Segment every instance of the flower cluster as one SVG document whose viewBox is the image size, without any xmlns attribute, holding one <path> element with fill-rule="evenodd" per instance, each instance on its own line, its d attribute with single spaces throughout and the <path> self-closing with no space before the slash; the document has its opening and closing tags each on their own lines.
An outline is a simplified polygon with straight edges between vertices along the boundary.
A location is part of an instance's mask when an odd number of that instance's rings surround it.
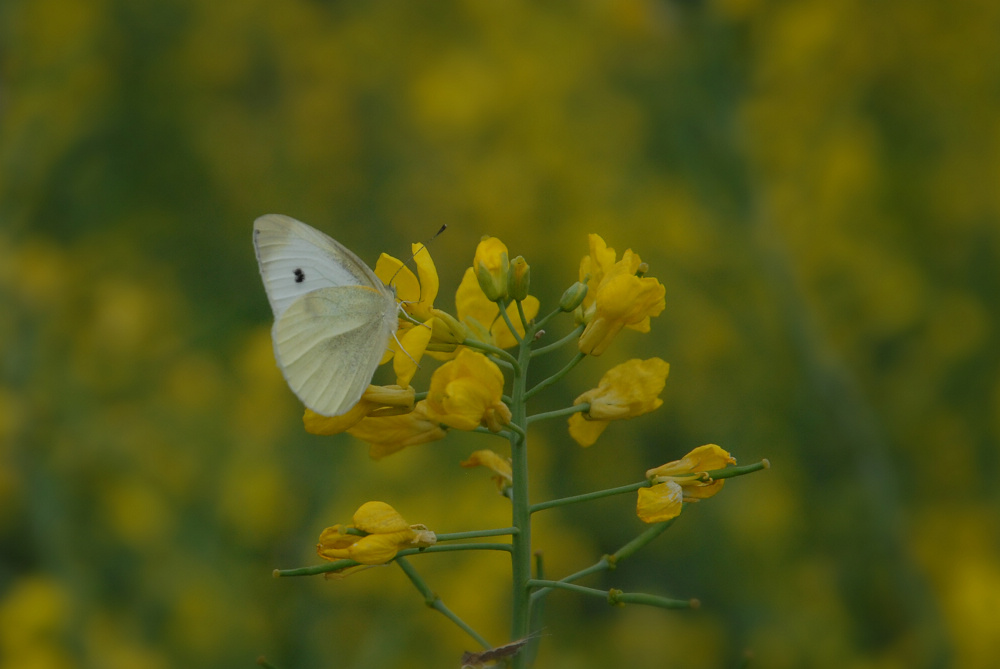
<svg viewBox="0 0 1000 669">
<path fill-rule="evenodd" d="M 379 278 L 394 285 L 400 308 L 398 334 L 388 343 L 383 363 L 392 362 L 395 384 L 369 387 L 355 406 L 340 416 L 328 417 L 306 410 L 303 421 L 308 432 L 324 435 L 346 432 L 368 443 L 370 456 L 379 459 L 407 447 L 444 439 L 451 430 L 499 434 L 509 441 L 510 456 L 487 449 L 476 450 L 460 463 L 463 468 L 487 468 L 497 489 L 513 505 L 511 528 L 437 535 L 422 525 L 411 525 L 387 503 L 371 500 L 358 509 L 351 524 L 330 526 L 321 533 L 317 549 L 320 557 L 336 564 L 324 569 L 305 568 L 308 573 L 345 573 L 363 566 L 396 562 L 424 595 L 430 592 L 404 557 L 411 552 L 465 549 L 434 544 L 476 537 L 512 536 L 506 544 L 468 544 L 468 550 L 508 550 L 512 556 L 515 599 L 513 627 L 520 641 L 493 649 L 480 638 L 487 651 L 465 655 L 470 660 L 499 658 L 507 647 L 516 667 L 524 664 L 517 654 L 530 640 L 530 601 L 546 592 L 530 582 L 532 557 L 530 522 L 535 511 L 637 491 L 636 515 L 641 522 L 658 526 L 636 538 L 615 555 L 617 561 L 650 541 L 680 515 L 685 504 L 709 498 L 720 492 L 727 478 L 766 467 L 766 462 L 741 468 L 727 451 L 714 444 L 697 447 L 680 459 L 648 470 L 640 482 L 531 505 L 527 485 L 528 424 L 545 419 L 564 418 L 570 438 L 581 447 L 592 447 L 613 422 L 642 416 L 658 409 L 671 365 L 658 357 L 630 359 L 607 370 L 595 387 L 578 395 L 570 407 L 529 416 L 530 399 L 571 372 L 575 366 L 604 353 L 625 330 L 649 333 L 651 320 L 665 309 L 665 286 L 648 274 L 649 268 L 631 248 L 619 255 L 596 234 L 592 234 L 576 280 L 563 294 L 555 311 L 539 318 L 540 301 L 530 294 L 531 267 L 521 255 L 511 259 L 507 246 L 495 237 L 484 237 L 455 292 L 454 314 L 435 306 L 440 284 L 434 262 L 424 246 L 413 245 L 416 275 L 399 260 L 383 254 L 374 271 Z M 561 371 L 528 387 L 528 366 L 533 358 L 575 345 L 576 351 Z M 613 592 L 606 598 L 613 603 L 632 601 L 672 608 L 691 604 L 648 595 Z M 555 317 L 572 314 L 576 328 L 555 342 L 543 330 Z M 410 386 L 423 360 L 438 362 L 422 393 Z M 453 613 L 434 605 L 451 618 Z"/>
</svg>

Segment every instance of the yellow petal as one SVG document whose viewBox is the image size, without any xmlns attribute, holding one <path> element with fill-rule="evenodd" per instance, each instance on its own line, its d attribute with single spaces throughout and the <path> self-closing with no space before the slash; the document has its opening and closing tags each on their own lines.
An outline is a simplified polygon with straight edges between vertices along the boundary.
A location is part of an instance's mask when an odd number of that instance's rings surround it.
<svg viewBox="0 0 1000 669">
<path fill-rule="evenodd" d="M 413 388 L 396 386 L 380 386 L 370 385 L 357 405 L 342 416 L 328 417 L 320 415 L 309 409 L 305 410 L 303 420 L 306 431 L 318 435 L 331 435 L 349 430 L 367 416 L 378 415 L 382 416 L 404 414 L 412 411 L 415 392 Z"/>
<path fill-rule="evenodd" d="M 435 265 L 429 252 L 423 244 L 412 244 L 412 249 L 420 282 L 420 294 L 419 301 L 407 310 L 416 318 L 423 322 L 430 318 L 433 305 L 439 290 L 439 280 Z"/>
<path fill-rule="evenodd" d="M 633 359 L 617 365 L 606 372 L 599 383 L 598 387 L 582 394 L 575 400 L 574 404 L 590 403 L 590 408 L 587 414 L 589 418 L 600 420 L 615 420 L 635 417 L 656 410 L 662 403 L 658 396 L 663 390 L 669 371 L 669 364 L 659 358 L 651 358 L 646 360 Z"/>
<path fill-rule="evenodd" d="M 400 260 L 383 252 L 376 263 L 375 274 L 387 285 L 395 286 L 397 301 L 410 301 L 417 302 L 420 298 L 420 284 L 415 274 Z"/>
<path fill-rule="evenodd" d="M 645 476 L 650 479 L 667 476 L 674 476 L 722 469 L 731 464 L 736 464 L 736 460 L 725 450 L 714 444 L 708 444 L 696 448 L 691 451 L 680 460 L 673 461 L 647 471 Z"/>
<path fill-rule="evenodd" d="M 491 470 L 494 474 L 493 479 L 497 486 L 499 491 L 503 494 L 504 489 L 512 485 L 512 472 L 510 460 L 503 457 L 491 450 L 485 449 L 473 452 L 468 459 L 460 463 L 462 467 L 467 468 L 479 466 L 483 466 Z"/>
<path fill-rule="evenodd" d="M 418 279 L 404 262 L 386 254 L 382 254 L 376 264 L 375 273 L 384 283 L 393 285 L 396 290 L 396 296 L 405 310 L 417 320 L 425 321 L 431 317 L 430 312 L 439 289 L 439 281 L 436 268 L 429 252 L 423 244 L 416 243 L 411 245 L 413 256 L 412 260 L 417 268 Z"/>
<path fill-rule="evenodd" d="M 593 445 L 608 425 L 608 421 L 594 420 L 587 420 L 582 414 L 578 413 L 570 416 L 568 420 L 568 427 L 570 435 L 581 447 L 588 447 Z"/>
<path fill-rule="evenodd" d="M 391 533 L 370 534 L 354 544 L 349 549 L 350 557 L 359 563 L 369 565 L 383 564 L 393 559 L 400 549 L 408 546 L 414 534 L 408 526 L 406 529 Z"/>
<path fill-rule="evenodd" d="M 417 370 L 419 362 L 425 351 L 433 333 L 430 320 L 422 326 L 415 326 L 408 328 L 398 337 L 401 350 L 396 353 L 393 360 L 393 369 L 397 379 L 397 384 L 404 387 L 408 386 Z"/>
<path fill-rule="evenodd" d="M 508 249 L 500 240 L 494 237 L 486 237 L 477 246 L 472 267 L 474 271 L 479 285 L 485 296 L 491 301 L 495 301 L 505 298 L 507 294 L 509 263 Z"/>
<path fill-rule="evenodd" d="M 444 364 L 434 371 L 428 392 L 426 410 L 429 418 L 456 429 L 471 430 L 482 424 L 488 410 L 497 408 L 501 401 L 504 379 L 497 365 L 483 355 L 468 348 L 460 350 L 455 359 Z"/>
<path fill-rule="evenodd" d="M 363 419 L 368 414 L 369 404 L 362 400 L 346 413 L 342 415 L 330 417 L 319 415 L 306 407 L 303 417 L 304 428 L 307 432 L 317 435 L 333 435 L 346 431 Z"/>
<path fill-rule="evenodd" d="M 439 423 L 428 416 L 426 400 L 417 403 L 413 411 L 404 415 L 384 417 L 373 417 L 365 418 L 349 430 L 348 433 L 370 444 L 370 454 L 372 458 L 377 459 L 411 446 L 443 439 L 447 435 Z"/>
<path fill-rule="evenodd" d="M 517 341 L 501 316 L 498 305 L 487 298 L 481 288 L 473 270 L 468 268 L 456 292 L 456 313 L 458 318 L 468 331 L 467 336 L 472 336 L 482 342 L 492 344 L 502 348 L 510 348 L 516 345 Z M 538 299 L 529 295 L 521 303 L 527 319 L 531 320 L 537 316 L 540 306 Z M 524 328 L 520 320 L 516 304 L 512 303 L 506 309 L 507 314 L 519 335 L 523 336 Z"/>
<path fill-rule="evenodd" d="M 681 513 L 682 505 L 682 487 L 671 481 L 646 488 L 640 488 L 638 492 L 637 515 L 643 522 L 650 523 L 662 522 L 676 517 Z"/>
<path fill-rule="evenodd" d="M 616 253 L 614 249 L 608 247 L 602 237 L 596 234 L 590 234 L 588 238 L 589 254 L 581 260 L 579 275 L 579 281 L 587 284 L 589 291 L 583 303 L 585 307 L 590 305 L 593 301 L 596 290 L 606 274 L 611 270 L 615 263 Z"/>
<path fill-rule="evenodd" d="M 460 321 L 471 330 L 471 334 L 481 341 L 490 342 L 490 329 L 494 320 L 499 314 L 499 307 L 487 298 L 480 287 L 473 268 L 468 268 L 465 273 L 456 292 L 456 313 Z"/>
<path fill-rule="evenodd" d="M 377 533 L 396 532 L 405 529 L 409 529 L 409 523 L 389 504 L 378 501 L 370 501 L 362 505 L 353 516 L 354 526 L 363 531 L 370 533 Z"/>
<path fill-rule="evenodd" d="M 507 349 L 517 345 L 517 340 L 511 332 L 505 320 L 500 318 L 494 320 L 490 332 L 493 342 L 497 347 Z M 522 308 L 525 314 L 525 318 L 529 321 L 536 317 L 540 307 L 540 302 L 536 297 L 529 295 L 521 301 Z M 524 337 L 525 329 L 518 312 L 516 303 L 511 303 L 506 307 L 506 312 L 517 333 L 520 337 Z M 499 308 L 497 312 L 499 316 Z"/>
<path fill-rule="evenodd" d="M 725 479 L 717 479 L 708 483 L 695 479 L 690 479 L 691 484 L 687 485 L 678 480 L 677 482 L 681 484 L 685 501 L 694 501 L 709 498 L 720 492 L 725 483 Z"/>
<path fill-rule="evenodd" d="M 349 548 L 363 537 L 360 536 L 342 533 L 343 528 L 340 524 L 324 529 L 320 536 L 317 546 L 317 552 L 320 557 L 332 561 L 343 559 L 350 559 Z"/>
<path fill-rule="evenodd" d="M 512 480 L 512 472 L 510 460 L 501 456 L 492 450 L 486 449 L 474 451 L 468 459 L 460 463 L 460 466 L 467 468 L 482 466 L 486 467 L 495 473 L 502 476 L 508 480 Z"/>
</svg>

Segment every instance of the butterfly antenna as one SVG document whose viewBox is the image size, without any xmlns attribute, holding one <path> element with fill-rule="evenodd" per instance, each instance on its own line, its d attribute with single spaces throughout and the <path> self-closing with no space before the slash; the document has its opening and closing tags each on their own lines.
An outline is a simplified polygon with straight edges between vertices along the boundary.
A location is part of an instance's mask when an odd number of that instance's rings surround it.
<svg viewBox="0 0 1000 669">
<path fill-rule="evenodd" d="M 429 244 L 447 229 L 447 224 L 443 224 L 435 234 L 425 242 L 421 243 L 420 248 L 413 253 L 410 258 L 403 262 L 389 280 L 388 284 L 391 285 L 396 276 L 406 263 L 413 261 L 418 253 L 425 250 Z"/>
</svg>

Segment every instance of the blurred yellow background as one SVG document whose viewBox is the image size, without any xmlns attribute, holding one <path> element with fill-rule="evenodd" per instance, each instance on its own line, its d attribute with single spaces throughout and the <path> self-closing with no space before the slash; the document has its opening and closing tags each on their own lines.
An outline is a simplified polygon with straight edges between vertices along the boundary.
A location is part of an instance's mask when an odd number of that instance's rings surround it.
<svg viewBox="0 0 1000 669">
<path fill-rule="evenodd" d="M 6 0 L 0 14 L 0 669 L 250 667 L 261 654 L 282 668 L 453 667 L 472 642 L 424 605 L 397 568 L 373 569 L 341 581 L 271 578 L 271 568 L 314 564 L 316 536 L 371 498 L 442 533 L 509 525 L 508 507 L 484 474 L 457 466 L 483 439 L 461 434 L 372 463 L 360 441 L 304 434 L 300 409 L 272 360 L 268 306 L 251 248 L 251 221 L 265 212 L 290 214 L 331 234 L 371 264 L 382 250 L 399 257 L 446 222 L 451 229 L 432 245 L 447 309 L 480 236 L 493 233 L 528 260 L 544 313 L 573 280 L 590 231 L 640 254 L 667 289 L 667 307 L 649 335 L 623 334 L 609 353 L 578 368 L 534 409 L 563 407 L 622 359 L 659 356 L 672 363 L 662 410 L 609 429 L 589 450 L 574 446 L 559 420 L 532 433 L 535 500 L 624 484 L 703 443 L 719 443 L 745 464 L 768 456 L 772 470 L 730 482 L 723 494 L 691 508 L 651 547 L 592 585 L 702 600 L 698 612 L 615 608 L 560 592 L 549 598 L 539 667 L 735 667 L 746 648 L 760 667 L 995 667 L 1000 657 L 1000 511 L 997 488 L 1000 411 L 1000 3 L 723 0 L 438 3 L 218 0 Z M 535 534 L 551 577 L 581 569 L 641 531 L 631 496 L 540 514 Z M 444 601 L 497 644 L 506 641 L 508 559 L 462 553 L 412 558 Z"/>
</svg>

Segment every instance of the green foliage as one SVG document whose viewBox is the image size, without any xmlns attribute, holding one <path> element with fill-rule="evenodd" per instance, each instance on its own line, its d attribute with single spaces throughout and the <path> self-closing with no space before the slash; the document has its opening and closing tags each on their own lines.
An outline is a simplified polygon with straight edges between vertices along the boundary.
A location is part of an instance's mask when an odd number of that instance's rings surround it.
<svg viewBox="0 0 1000 669">
<path fill-rule="evenodd" d="M 328 583 L 270 580 L 270 568 L 306 563 L 320 529 L 347 516 L 359 499 L 384 499 L 444 531 L 507 515 L 501 498 L 458 465 L 471 442 L 452 438 L 372 463 L 360 442 L 303 435 L 297 405 L 272 362 L 268 310 L 249 243 L 251 221 L 262 212 L 285 212 L 326 230 L 370 262 L 381 249 L 398 254 L 448 223 L 434 250 L 444 284 L 456 285 L 476 240 L 490 232 L 537 260 L 531 290 L 560 290 L 573 280 L 588 232 L 600 232 L 615 249 L 636 248 L 667 288 L 667 308 L 641 345 L 671 362 L 664 407 L 568 459 L 545 453 L 548 424 L 538 429 L 535 491 L 561 497 L 630 480 L 645 461 L 666 462 L 709 440 L 750 461 L 769 456 L 772 472 L 682 515 L 665 541 L 629 561 L 638 585 L 704 604 L 698 613 L 606 610 L 557 593 L 550 597 L 540 667 L 662 666 L 664 649 L 688 668 L 734 666 L 747 647 L 764 667 L 987 667 L 1000 655 L 995 626 L 1000 574 L 996 478 L 1000 437 L 1000 200 L 996 195 L 1000 4 L 723 0 L 701 3 L 378 3 L 11 0 L 0 12 L 0 667 L 249 667 L 260 653 L 282 667 L 455 666 L 462 635 L 424 610 L 401 574 Z M 419 565 L 434 589 L 476 627 L 503 638 L 504 556 L 462 554 Z M 585 567 L 578 557 L 613 550 L 635 534 L 618 500 L 544 515 L 546 564 L 557 574 Z M 443 460 L 456 463 L 450 478 L 414 481 L 409 472 Z M 575 371 L 557 408 L 598 379 L 596 369 Z M 612 363 L 643 354 L 627 336 L 607 356 Z"/>
</svg>

